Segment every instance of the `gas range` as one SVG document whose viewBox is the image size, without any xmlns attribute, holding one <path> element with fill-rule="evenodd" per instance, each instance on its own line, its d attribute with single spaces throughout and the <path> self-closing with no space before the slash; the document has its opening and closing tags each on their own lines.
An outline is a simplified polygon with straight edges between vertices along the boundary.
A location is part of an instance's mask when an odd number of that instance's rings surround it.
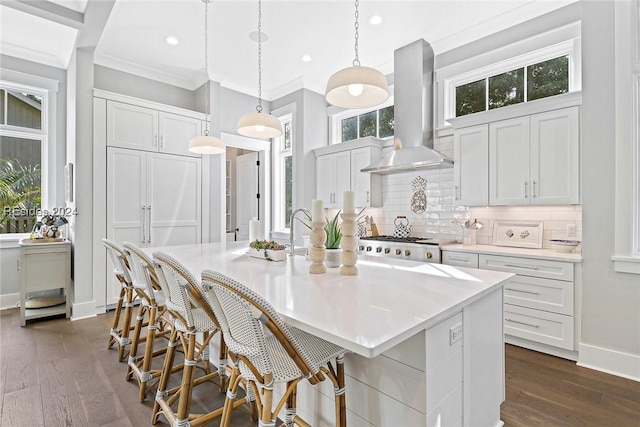
<svg viewBox="0 0 640 427">
<path fill-rule="evenodd" d="M 374 237 L 366 237 L 360 238 L 358 248 L 360 253 L 365 255 L 404 259 L 433 263 L 441 263 L 440 239 L 430 237 L 411 237 L 399 238 L 392 236 L 376 236 Z"/>
</svg>

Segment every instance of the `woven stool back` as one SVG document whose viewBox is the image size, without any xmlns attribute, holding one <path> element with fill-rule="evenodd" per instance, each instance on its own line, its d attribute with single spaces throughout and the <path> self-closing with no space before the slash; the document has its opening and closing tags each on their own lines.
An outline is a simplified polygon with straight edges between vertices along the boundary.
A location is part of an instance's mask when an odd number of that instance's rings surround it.
<svg viewBox="0 0 640 427">
<path fill-rule="evenodd" d="M 122 248 L 113 242 L 103 237 L 102 241 L 107 250 L 107 253 L 114 267 L 114 274 L 123 278 L 125 282 L 131 284 L 132 280 L 129 273 L 129 269 L 127 265 L 126 256 Z"/>
<path fill-rule="evenodd" d="M 191 308 L 193 300 L 190 296 L 189 289 L 197 285 L 198 281 L 183 265 L 173 258 L 161 252 L 154 252 L 153 255 L 155 268 L 159 283 L 165 295 L 167 309 L 183 318 L 188 328 L 194 327 L 194 320 Z"/>
<path fill-rule="evenodd" d="M 123 242 L 123 248 L 128 260 L 132 275 L 132 282 L 135 288 L 143 290 L 150 303 L 152 302 L 155 306 L 155 300 L 154 283 L 152 280 L 152 273 L 154 277 L 155 274 L 152 260 L 137 246 L 128 242 Z"/>
</svg>

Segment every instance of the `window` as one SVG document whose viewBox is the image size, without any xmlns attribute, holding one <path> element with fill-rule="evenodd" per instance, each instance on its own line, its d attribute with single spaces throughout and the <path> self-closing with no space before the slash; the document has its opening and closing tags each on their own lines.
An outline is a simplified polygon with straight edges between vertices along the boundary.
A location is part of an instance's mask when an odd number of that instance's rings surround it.
<svg viewBox="0 0 640 427">
<path fill-rule="evenodd" d="M 278 201 L 279 205 L 274 206 L 274 231 L 287 231 L 290 227 L 290 217 L 292 212 L 293 200 L 293 147 L 294 141 L 293 122 L 291 113 L 279 118 L 282 124 L 283 134 L 274 140 L 274 201 Z"/>
<path fill-rule="evenodd" d="M 47 137 L 46 120 L 47 90 L 29 87 L 0 81 L 0 229 L 0 234 L 30 232 L 37 218 L 42 204 L 43 161 L 45 157 Z"/>
<path fill-rule="evenodd" d="M 569 55 L 554 58 L 514 69 L 471 82 L 455 86 L 455 116 L 458 117 L 474 113 L 503 107 L 569 92 Z"/>
<path fill-rule="evenodd" d="M 334 115 L 332 119 L 334 129 L 332 139 L 332 143 L 339 143 L 369 136 L 384 138 L 392 137 L 394 134 L 394 106 L 387 101 L 381 108 L 354 112 L 354 110 L 346 110 Z"/>
</svg>

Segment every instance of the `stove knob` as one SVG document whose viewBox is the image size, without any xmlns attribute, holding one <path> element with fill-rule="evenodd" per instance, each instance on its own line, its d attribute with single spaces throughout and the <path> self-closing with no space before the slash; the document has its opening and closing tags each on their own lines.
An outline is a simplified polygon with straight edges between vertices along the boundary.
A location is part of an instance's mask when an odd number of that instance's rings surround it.
<svg viewBox="0 0 640 427">
<path fill-rule="evenodd" d="M 363 251 L 364 250 L 364 246 L 363 245 L 359 245 L 358 249 L 359 251 Z"/>
<path fill-rule="evenodd" d="M 411 251 L 409 250 L 405 250 L 404 253 L 405 256 L 409 256 L 411 255 Z"/>
<path fill-rule="evenodd" d="M 367 252 L 369 252 L 373 249 L 372 248 L 371 246 L 367 246 L 366 249 Z"/>
<path fill-rule="evenodd" d="M 396 249 L 395 251 L 395 255 L 401 255 L 402 251 L 400 249 Z"/>
<path fill-rule="evenodd" d="M 433 256 L 434 255 L 430 252 L 426 252 L 425 254 L 425 258 L 427 259 L 431 259 Z"/>
<path fill-rule="evenodd" d="M 381 247 L 377 247 L 376 250 L 377 253 L 381 253 L 382 252 L 382 248 Z"/>
<path fill-rule="evenodd" d="M 385 254 L 389 254 L 390 252 L 390 248 L 385 248 L 384 251 Z"/>
</svg>

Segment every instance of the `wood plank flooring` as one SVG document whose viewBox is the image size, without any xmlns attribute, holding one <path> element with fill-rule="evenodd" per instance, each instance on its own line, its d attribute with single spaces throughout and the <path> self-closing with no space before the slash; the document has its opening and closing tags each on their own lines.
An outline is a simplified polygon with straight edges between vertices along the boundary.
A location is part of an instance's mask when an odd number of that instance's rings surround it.
<svg viewBox="0 0 640 427">
<path fill-rule="evenodd" d="M 149 397 L 143 404 L 137 401 L 137 384 L 124 381 L 126 364 L 117 362 L 117 351 L 106 349 L 107 335 L 113 312 L 93 318 L 72 322 L 65 319 L 55 319 L 29 322 L 25 328 L 20 327 L 18 309 L 0 311 L 0 425 L 4 427 L 67 426 L 107 427 L 150 426 L 152 403 Z M 508 345 L 506 351 L 506 400 L 501 407 L 501 417 L 506 427 L 551 426 L 602 427 L 606 426 L 627 427 L 640 427 L 640 383 L 577 366 L 574 362 Z M 196 411 L 210 410 L 222 405 L 224 396 L 212 385 L 206 385 L 195 392 L 193 406 Z M 244 412 L 235 412 L 232 425 L 240 427 L 257 425 Z M 157 425 L 168 425 L 162 416 Z M 217 420 L 206 425 L 218 426 Z"/>
</svg>

